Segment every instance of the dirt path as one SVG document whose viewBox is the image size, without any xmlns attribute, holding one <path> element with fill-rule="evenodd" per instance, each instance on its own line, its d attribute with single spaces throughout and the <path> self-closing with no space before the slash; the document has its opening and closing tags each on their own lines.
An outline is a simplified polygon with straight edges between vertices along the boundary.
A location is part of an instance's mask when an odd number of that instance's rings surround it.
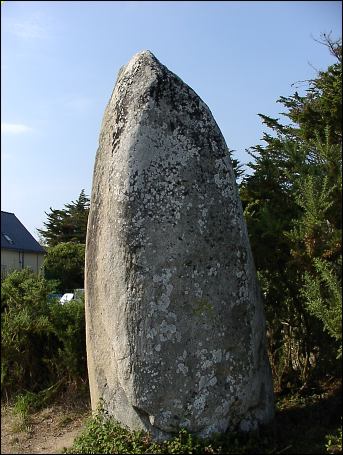
<svg viewBox="0 0 343 455">
<path fill-rule="evenodd" d="M 63 448 L 71 446 L 75 438 L 82 430 L 85 420 L 90 414 L 89 409 L 67 409 L 61 405 L 55 405 L 34 414 L 23 424 L 22 420 L 13 414 L 10 407 L 1 407 L 1 454 L 57 454 L 62 452 Z"/>
</svg>

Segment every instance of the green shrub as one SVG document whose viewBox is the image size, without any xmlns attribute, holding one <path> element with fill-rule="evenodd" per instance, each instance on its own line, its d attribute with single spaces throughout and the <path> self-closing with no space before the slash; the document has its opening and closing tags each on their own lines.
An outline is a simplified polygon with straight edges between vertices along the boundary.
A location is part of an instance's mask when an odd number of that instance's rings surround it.
<svg viewBox="0 0 343 455">
<path fill-rule="evenodd" d="M 15 390 L 22 390 L 26 389 L 34 391 L 42 388 L 48 384 L 49 369 L 45 361 L 51 354 L 51 346 L 53 335 L 53 328 L 49 319 L 49 308 L 45 298 L 55 284 L 47 282 L 43 277 L 34 275 L 28 268 L 21 271 L 15 271 L 6 277 L 1 284 L 1 318 L 2 334 L 1 355 L 2 359 L 1 366 L 1 379 L 2 391 L 11 392 Z"/>
<path fill-rule="evenodd" d="M 201 439 L 191 434 L 187 430 L 182 429 L 171 439 L 159 442 L 154 441 L 149 433 L 142 431 L 131 431 L 125 428 L 119 423 L 112 418 L 106 417 L 100 409 L 97 414 L 89 418 L 81 435 L 75 439 L 73 446 L 69 449 L 65 449 L 64 453 L 73 454 L 73 453 L 92 454 L 168 454 L 173 453 L 178 454 L 223 453 L 228 454 L 251 453 L 259 453 L 261 441 L 258 441 L 255 434 L 246 435 L 246 434 L 233 433 L 215 436 L 211 439 Z"/>
<path fill-rule="evenodd" d="M 55 368 L 57 377 L 67 376 L 68 381 L 78 380 L 78 378 L 85 378 L 87 375 L 86 346 L 85 341 L 85 322 L 84 297 L 67 302 L 63 305 L 57 302 L 50 304 L 50 320 L 53 327 L 53 331 L 58 341 L 58 346 L 53 359 L 51 359 Z"/>
<path fill-rule="evenodd" d="M 325 446 L 328 453 L 342 453 L 342 424 L 336 431 L 334 434 L 330 434 L 326 436 L 326 444 Z"/>
<path fill-rule="evenodd" d="M 40 392 L 52 386 L 62 379 L 66 382 L 86 377 L 86 362 L 84 302 L 80 299 L 62 305 L 56 301 L 48 303 L 47 295 L 55 290 L 56 282 L 46 280 L 43 276 L 38 276 L 28 269 L 20 271 L 15 271 L 6 277 L 1 284 L 1 317 L 2 335 L 1 354 L 2 358 L 1 367 L 1 380 L 2 394 L 10 395 L 28 391 L 35 393 Z"/>
<path fill-rule="evenodd" d="M 65 380 L 61 379 L 56 383 L 49 387 L 36 393 L 31 392 L 27 391 L 16 396 L 13 408 L 14 413 L 25 416 L 33 412 L 37 411 L 41 409 L 48 404 L 53 401 L 60 389 Z"/>
<path fill-rule="evenodd" d="M 30 392 L 26 392 L 28 393 L 23 393 L 18 395 L 15 400 L 14 406 L 13 407 L 13 411 L 15 415 L 18 415 L 24 418 L 27 417 L 30 412 L 35 409 L 39 406 L 39 402 L 37 394 Z"/>
<path fill-rule="evenodd" d="M 59 289 L 61 291 L 71 290 L 75 288 L 83 288 L 84 278 L 85 248 L 84 244 L 69 242 L 65 242 L 52 246 L 47 249 L 47 253 L 44 259 L 44 270 L 45 276 L 49 279 L 54 279 L 59 280 L 60 284 Z"/>
</svg>

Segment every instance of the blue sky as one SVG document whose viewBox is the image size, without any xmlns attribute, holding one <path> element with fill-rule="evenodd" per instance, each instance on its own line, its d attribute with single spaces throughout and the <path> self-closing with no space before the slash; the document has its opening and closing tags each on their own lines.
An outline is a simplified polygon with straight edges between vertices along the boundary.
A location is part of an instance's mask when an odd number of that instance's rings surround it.
<svg viewBox="0 0 343 455">
<path fill-rule="evenodd" d="M 332 32 L 333 39 L 341 36 L 342 3 L 338 1 L 262 1 L 201 1 L 75 2 L 71 1 L 25 2 L 5 1 L 1 6 L 1 189 L 1 208 L 16 215 L 37 239 L 36 228 L 42 228 L 50 207 L 58 209 L 78 197 L 83 188 L 90 196 L 93 169 L 102 115 L 113 88 L 118 70 L 137 52 L 148 48 L 164 64 L 194 89 L 210 108 L 234 156 L 245 164 L 251 159 L 244 150 L 260 142 L 264 129 L 257 113 L 279 117 L 283 107 L 275 101 L 282 95 L 288 96 L 295 90 L 291 83 L 315 77 L 315 69 L 324 69 L 335 61 L 325 47 L 314 41 L 322 33 Z"/>
</svg>

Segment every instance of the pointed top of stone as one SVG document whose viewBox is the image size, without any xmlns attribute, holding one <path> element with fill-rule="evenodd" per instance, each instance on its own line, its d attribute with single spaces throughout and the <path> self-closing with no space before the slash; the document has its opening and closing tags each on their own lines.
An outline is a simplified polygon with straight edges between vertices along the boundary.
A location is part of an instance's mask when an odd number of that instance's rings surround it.
<svg viewBox="0 0 343 455">
<path fill-rule="evenodd" d="M 133 56 L 129 61 L 127 65 L 127 66 L 131 64 L 131 62 L 133 63 L 137 63 L 140 65 L 144 65 L 153 66 L 157 64 L 159 66 L 163 66 L 155 56 L 150 50 L 143 50 L 133 55 Z"/>
<path fill-rule="evenodd" d="M 133 58 L 137 56 L 138 57 L 146 57 L 156 59 L 155 55 L 149 50 L 147 49 L 145 50 L 143 50 L 137 53 L 133 56 Z"/>
<path fill-rule="evenodd" d="M 120 69 L 118 73 L 118 80 L 123 76 L 131 78 L 139 67 L 148 67 L 156 71 L 160 69 L 165 68 L 150 50 L 143 50 L 133 55 L 126 65 L 123 65 Z"/>
</svg>

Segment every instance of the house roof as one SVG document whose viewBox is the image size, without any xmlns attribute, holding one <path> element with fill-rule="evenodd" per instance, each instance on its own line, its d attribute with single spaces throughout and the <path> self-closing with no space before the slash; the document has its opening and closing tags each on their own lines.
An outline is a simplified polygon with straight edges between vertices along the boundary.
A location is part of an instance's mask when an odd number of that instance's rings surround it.
<svg viewBox="0 0 343 455">
<path fill-rule="evenodd" d="M 45 253 L 44 249 L 34 238 L 24 226 L 13 213 L 1 211 L 1 249 L 6 249 L 20 251 L 28 251 L 38 253 Z"/>
</svg>

